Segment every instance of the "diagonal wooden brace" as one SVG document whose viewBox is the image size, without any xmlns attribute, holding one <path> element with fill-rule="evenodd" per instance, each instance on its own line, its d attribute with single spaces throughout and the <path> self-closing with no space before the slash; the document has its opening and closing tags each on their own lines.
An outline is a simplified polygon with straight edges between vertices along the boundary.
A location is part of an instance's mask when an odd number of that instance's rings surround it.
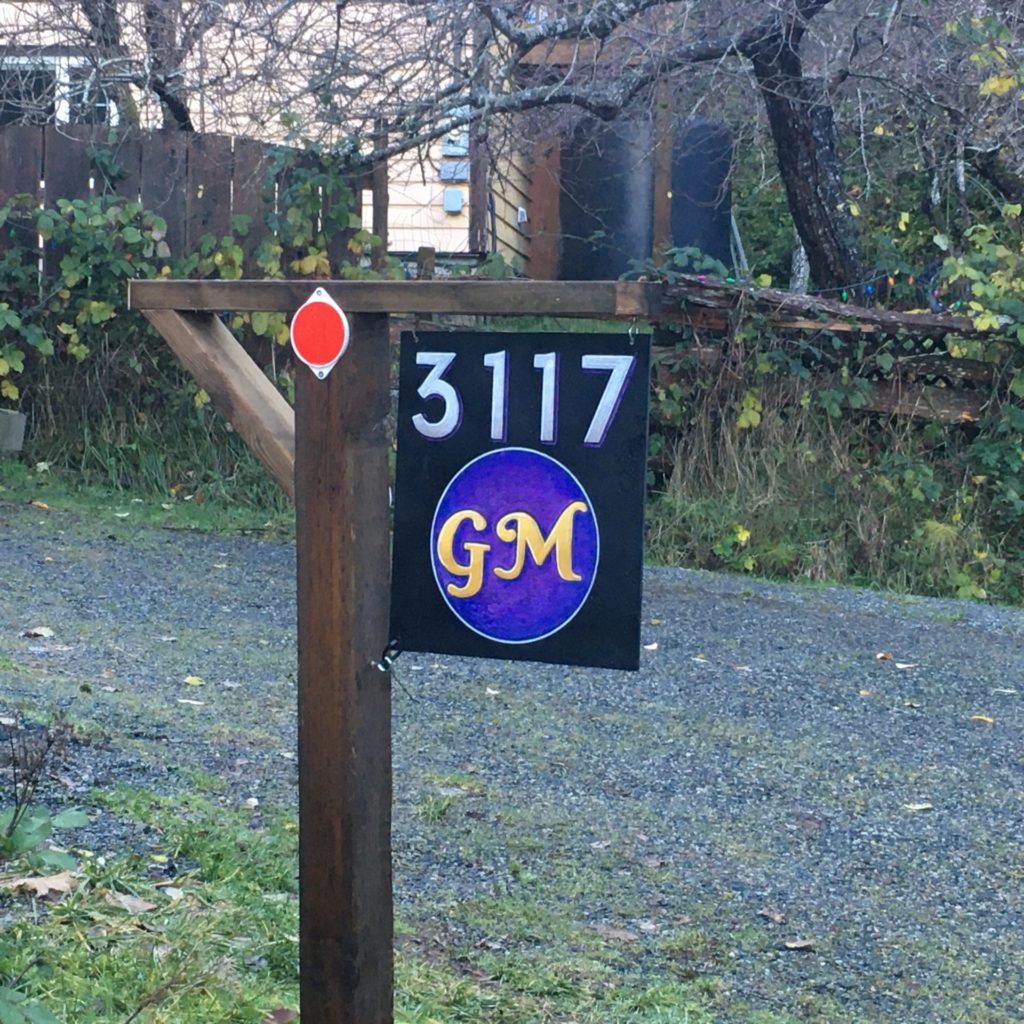
<svg viewBox="0 0 1024 1024">
<path fill-rule="evenodd" d="M 170 309 L 142 309 L 142 313 L 159 332 L 200 386 L 207 392 L 215 409 L 230 422 L 239 435 L 293 501 L 295 496 L 294 470 L 295 456 L 295 419 L 293 410 L 284 397 L 215 314 L 207 312 L 183 312 Z"/>
</svg>

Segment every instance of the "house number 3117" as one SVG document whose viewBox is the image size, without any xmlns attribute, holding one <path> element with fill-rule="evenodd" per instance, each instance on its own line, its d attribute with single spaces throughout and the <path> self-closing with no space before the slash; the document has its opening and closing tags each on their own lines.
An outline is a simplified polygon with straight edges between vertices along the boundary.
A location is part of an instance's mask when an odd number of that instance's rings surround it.
<svg viewBox="0 0 1024 1024">
<path fill-rule="evenodd" d="M 444 377 L 456 359 L 456 352 L 421 352 L 416 353 L 416 366 L 431 368 L 416 391 L 423 400 L 439 399 L 443 404 L 441 415 L 433 419 L 420 412 L 412 417 L 415 430 L 432 441 L 442 441 L 452 436 L 462 424 L 463 403 L 459 391 Z M 585 372 L 606 373 L 608 377 L 583 439 L 586 447 L 599 447 L 603 444 L 629 382 L 636 360 L 636 356 L 607 354 L 582 354 L 580 367 Z M 541 394 L 539 436 L 540 443 L 553 445 L 557 442 L 558 422 L 559 352 L 537 353 L 533 359 Z M 491 376 L 490 439 L 502 443 L 507 440 L 509 395 L 508 350 L 501 350 L 483 355 L 483 364 Z"/>
</svg>

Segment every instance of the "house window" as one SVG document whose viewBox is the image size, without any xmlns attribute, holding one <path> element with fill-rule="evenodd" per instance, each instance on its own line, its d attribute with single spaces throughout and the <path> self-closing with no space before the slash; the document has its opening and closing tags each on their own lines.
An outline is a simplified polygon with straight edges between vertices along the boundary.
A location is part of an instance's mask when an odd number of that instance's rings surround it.
<svg viewBox="0 0 1024 1024">
<path fill-rule="evenodd" d="M 0 127 L 16 123 L 42 124 L 49 123 L 76 124 L 97 124 L 116 123 L 116 110 L 97 80 L 94 67 L 77 57 L 32 55 L 28 57 L 7 57 L 0 59 Z"/>
</svg>

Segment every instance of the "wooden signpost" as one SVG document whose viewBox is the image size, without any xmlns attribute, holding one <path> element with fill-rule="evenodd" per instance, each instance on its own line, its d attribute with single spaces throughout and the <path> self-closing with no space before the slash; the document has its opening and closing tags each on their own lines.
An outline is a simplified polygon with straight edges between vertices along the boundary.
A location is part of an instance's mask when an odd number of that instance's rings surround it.
<svg viewBox="0 0 1024 1024">
<path fill-rule="evenodd" d="M 296 503 L 299 674 L 300 994 L 302 1024 L 389 1024 L 393 1021 L 392 914 L 390 835 L 391 796 L 390 677 L 385 650 L 389 642 L 388 443 L 384 425 L 389 412 L 389 313 L 570 316 L 641 321 L 691 317 L 670 289 L 655 283 L 593 282 L 448 282 L 138 281 L 130 285 L 129 304 L 148 318 L 252 450 Z M 351 340 L 340 364 L 329 374 L 325 369 L 335 357 L 319 334 L 341 320 L 322 308 L 312 319 L 314 334 L 307 364 L 297 368 L 295 413 L 273 384 L 264 376 L 218 317 L 223 310 L 296 312 L 316 289 L 350 316 Z M 535 563 L 552 540 L 548 532 L 534 546 Z M 611 372 L 612 362 L 593 366 Z M 800 325 L 797 309 L 791 325 Z"/>
<path fill-rule="evenodd" d="M 300 946 L 300 1004 L 302 1024 L 393 1024 L 393 911 L 391 881 L 391 763 L 390 674 L 384 653 L 389 641 L 388 439 L 384 430 L 390 407 L 388 312 L 564 315 L 629 319 L 651 315 L 659 293 L 647 285 L 505 282 L 471 285 L 444 282 L 323 282 L 318 286 L 349 316 L 350 342 L 338 365 L 321 379 L 322 339 L 316 338 L 310 364 L 297 367 L 295 414 L 215 314 L 225 309 L 295 311 L 310 299 L 312 286 L 298 282 L 231 282 L 141 281 L 132 283 L 128 303 L 147 317 L 266 467 L 295 501 L 298 603 Z"/>
</svg>

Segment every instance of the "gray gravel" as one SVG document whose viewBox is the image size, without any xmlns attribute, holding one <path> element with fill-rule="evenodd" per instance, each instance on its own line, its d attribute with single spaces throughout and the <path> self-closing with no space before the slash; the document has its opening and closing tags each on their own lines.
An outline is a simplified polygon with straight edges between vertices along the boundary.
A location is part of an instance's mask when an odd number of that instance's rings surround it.
<svg viewBox="0 0 1024 1024">
<path fill-rule="evenodd" d="M 451 950 L 529 948 L 513 921 L 499 934 L 478 903 L 529 878 L 583 925 L 624 929 L 637 937 L 622 953 L 639 970 L 655 970 L 674 949 L 679 976 L 717 978 L 716 1020 L 750 1020 L 758 1009 L 799 1021 L 1024 1021 L 1024 851 L 1020 845 L 1024 818 L 1024 611 L 951 601 L 890 597 L 857 590 L 783 586 L 700 572 L 651 568 L 646 579 L 642 671 L 628 673 L 402 654 L 395 698 L 396 900 L 406 922 L 439 921 L 432 933 Z M 294 549 L 287 543 L 142 529 L 104 512 L 93 518 L 0 503 L 0 711 L 62 708 L 78 723 L 80 736 L 47 791 L 52 801 L 80 802 L 90 787 L 120 781 L 172 791 L 188 785 L 196 767 L 227 779 L 229 797 L 291 805 L 294 800 Z M 86 840 L 116 850 L 146 841 L 127 824 L 106 820 Z M 40 624 L 55 630 L 49 639 L 21 635 Z"/>
</svg>

